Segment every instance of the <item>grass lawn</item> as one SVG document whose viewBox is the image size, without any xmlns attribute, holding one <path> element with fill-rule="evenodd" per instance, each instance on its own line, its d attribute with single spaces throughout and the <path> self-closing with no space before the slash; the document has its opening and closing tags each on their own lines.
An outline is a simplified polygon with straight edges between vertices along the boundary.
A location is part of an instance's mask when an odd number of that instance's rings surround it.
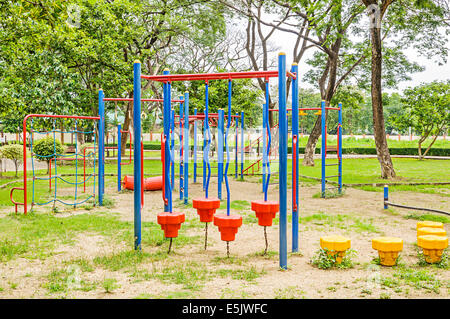
<svg viewBox="0 0 450 319">
<path fill-rule="evenodd" d="M 394 165 L 397 175 L 395 182 L 450 182 L 450 160 L 420 160 L 408 158 L 393 158 Z M 389 182 L 380 178 L 380 168 L 377 158 L 352 159 L 343 160 L 343 184 L 366 183 L 380 183 Z M 19 178 L 14 178 L 14 172 L 8 172 L 0 180 L 0 186 L 9 183 L 6 187 L 0 188 L 0 206 L 11 206 L 9 195 L 11 187 L 22 187 L 21 175 L 19 171 Z M 402 185 L 389 187 L 391 191 L 415 191 L 423 193 L 432 193 L 450 196 L 448 185 Z M 36 202 L 45 202 L 52 199 L 54 194 L 54 186 L 49 193 L 48 180 L 35 180 L 35 196 Z M 160 160 L 144 160 L 144 173 L 148 176 L 161 174 L 162 169 Z M 299 173 L 301 175 L 320 178 L 320 160 L 316 160 L 316 167 L 300 166 Z M 78 201 L 82 201 L 91 193 L 95 183 L 92 178 L 86 184 L 87 193 L 83 194 L 83 184 L 78 185 L 77 194 Z M 58 166 L 58 174 L 74 174 L 75 170 L 74 165 Z M 67 190 L 73 195 L 75 191 L 75 186 L 59 181 L 58 190 L 63 192 Z M 117 165 L 113 163 L 107 163 L 105 169 L 105 174 L 117 174 Z M 278 163 L 272 163 L 272 172 L 271 183 L 277 182 L 278 177 L 276 173 L 278 169 Z M 122 176 L 133 174 L 133 164 L 122 166 Z M 360 189 L 371 191 L 382 191 L 382 187 L 364 186 Z M 337 166 L 329 166 L 326 174 L 337 175 Z M 117 176 L 106 176 L 106 183 L 117 183 Z M 235 167 L 234 163 L 230 163 L 229 171 L 230 178 L 234 178 Z M 212 179 L 217 173 L 217 164 L 212 161 Z M 32 194 L 32 181 L 28 181 L 28 194 L 30 201 Z M 179 163 L 175 163 L 176 185 L 178 184 Z M 202 170 L 199 162 L 197 171 L 198 181 L 201 181 Z M 13 197 L 18 201 L 22 201 L 22 194 L 18 190 Z M 76 181 L 80 183 L 84 169 L 78 167 L 79 175 Z M 64 176 L 63 178 L 71 183 L 75 182 L 75 176 Z M 37 176 L 48 177 L 45 170 L 38 170 Z M 288 160 L 288 181 L 290 184 L 291 160 Z M 301 178 L 301 181 L 312 183 L 319 183 L 311 179 Z M 245 179 L 259 182 L 261 178 L 244 177 Z M 191 179 L 193 172 L 193 166 L 191 162 L 189 169 Z M 92 172 L 92 168 L 87 168 L 87 176 Z M 66 195 L 61 198 L 67 198 L 69 203 L 71 195 Z M 246 165 L 251 162 L 247 161 Z M 330 163 L 334 160 L 330 159 Z"/>
</svg>

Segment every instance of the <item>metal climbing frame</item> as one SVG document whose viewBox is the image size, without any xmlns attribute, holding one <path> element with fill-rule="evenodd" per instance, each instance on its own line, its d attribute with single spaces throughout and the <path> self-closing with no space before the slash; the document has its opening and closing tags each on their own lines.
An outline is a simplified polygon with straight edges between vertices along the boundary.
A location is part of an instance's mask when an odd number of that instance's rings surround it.
<svg viewBox="0 0 450 319">
<path fill-rule="evenodd" d="M 15 210 L 17 214 L 17 206 L 24 206 L 24 214 L 26 215 L 28 211 L 28 197 L 27 174 L 27 120 L 34 118 L 72 119 L 97 120 L 98 122 L 98 136 L 99 134 L 98 143 L 98 186 L 98 202 L 101 207 L 103 202 L 104 182 L 104 108 L 99 104 L 99 116 L 60 115 L 36 114 L 30 114 L 25 117 L 23 121 L 23 183 L 23 187 L 15 187 L 11 189 L 10 198 L 15 206 Z M 17 190 L 22 190 L 24 193 L 24 202 L 18 202 L 13 199 L 13 193 Z M 33 186 L 34 184 L 34 175 L 33 177 Z M 55 188 L 55 195 L 56 197 L 56 186 Z M 54 154 L 55 158 L 58 154 Z M 95 183 L 94 185 L 94 193 L 95 191 Z M 56 201 L 54 197 L 52 201 Z M 34 196 L 34 190 L 32 194 Z"/>
</svg>

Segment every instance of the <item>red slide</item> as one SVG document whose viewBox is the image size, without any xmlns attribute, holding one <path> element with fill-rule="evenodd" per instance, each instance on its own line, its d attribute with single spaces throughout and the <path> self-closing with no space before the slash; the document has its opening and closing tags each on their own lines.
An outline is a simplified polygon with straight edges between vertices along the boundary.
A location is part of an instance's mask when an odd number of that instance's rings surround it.
<svg viewBox="0 0 450 319">
<path fill-rule="evenodd" d="M 145 178 L 144 181 L 144 191 L 162 190 L 163 180 L 162 176 L 157 176 L 155 177 Z M 125 176 L 122 182 L 123 188 L 131 190 L 135 189 L 134 188 L 134 176 L 130 176 L 128 175 L 126 176 Z"/>
</svg>

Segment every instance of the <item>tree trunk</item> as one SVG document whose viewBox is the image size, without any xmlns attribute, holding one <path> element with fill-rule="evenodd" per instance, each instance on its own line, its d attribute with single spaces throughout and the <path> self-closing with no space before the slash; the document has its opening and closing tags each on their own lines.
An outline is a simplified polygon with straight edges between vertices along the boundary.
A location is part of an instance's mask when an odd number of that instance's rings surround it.
<svg viewBox="0 0 450 319">
<path fill-rule="evenodd" d="M 313 128 L 310 134 L 305 147 L 305 153 L 302 165 L 307 166 L 314 166 L 314 156 L 317 142 L 321 134 L 321 116 L 318 116 L 315 123 Z"/>
<path fill-rule="evenodd" d="M 385 128 L 382 100 L 382 90 L 381 83 L 382 71 L 381 32 L 381 28 L 373 27 L 371 30 L 372 54 L 372 73 L 371 80 L 372 84 L 371 89 L 372 100 L 373 120 L 374 133 L 377 155 L 377 157 L 381 167 L 381 176 L 383 179 L 394 178 L 396 177 L 387 142 Z"/>
</svg>

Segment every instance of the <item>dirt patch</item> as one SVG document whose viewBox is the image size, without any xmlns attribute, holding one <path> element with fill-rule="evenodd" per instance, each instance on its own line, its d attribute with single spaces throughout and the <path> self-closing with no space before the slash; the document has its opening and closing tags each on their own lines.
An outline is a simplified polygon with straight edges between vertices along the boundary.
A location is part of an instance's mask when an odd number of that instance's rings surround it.
<svg viewBox="0 0 450 319">
<path fill-rule="evenodd" d="M 164 258 L 149 257 L 136 265 L 114 271 L 92 262 L 96 257 L 108 256 L 134 250 L 128 243 L 116 243 L 101 235 L 82 233 L 75 240 L 75 244 L 57 247 L 54 255 L 42 260 L 31 260 L 19 258 L 1 264 L 0 298 L 53 298 L 57 297 L 76 298 L 165 298 L 169 297 L 190 298 L 378 298 L 383 295 L 392 298 L 449 298 L 450 275 L 448 270 L 428 266 L 417 268 L 416 237 L 416 220 L 403 218 L 411 211 L 384 211 L 382 193 L 370 192 L 354 189 L 347 189 L 342 197 L 330 199 L 312 198 L 319 191 L 318 186 L 301 186 L 300 193 L 299 253 L 288 255 L 288 270 L 280 271 L 278 258 L 279 228 L 277 222 L 267 229 L 270 256 L 260 256 L 265 246 L 263 228 L 256 224 L 254 214 L 250 209 L 250 202 L 263 197 L 261 184 L 230 180 L 231 200 L 240 202 L 242 208 L 232 210 L 232 214 L 241 214 L 245 219 L 230 247 L 231 258 L 227 258 L 226 243 L 220 240 L 220 234 L 216 226 L 208 224 L 208 248 L 204 250 L 204 224 L 194 223 L 198 218 L 196 211 L 190 206 L 185 207 L 180 200 L 176 185 L 173 193 L 174 211 L 183 211 L 186 215 L 186 223 L 181 227 L 180 234 L 188 238 L 196 236 L 195 243 L 182 244 L 180 237 L 173 240 L 173 253 L 166 257 L 167 241 L 162 246 L 142 247 L 144 253 L 165 255 Z M 404 241 L 401 262 L 411 269 L 426 272 L 441 284 L 435 290 L 414 286 L 397 276 L 400 270 L 395 268 L 381 267 L 370 262 L 378 256 L 371 246 L 371 238 L 383 235 L 401 237 Z M 350 237 L 356 254 L 354 258 L 355 266 L 350 269 L 321 270 L 311 265 L 310 260 L 319 248 L 319 237 L 330 234 L 340 234 Z M 67 288 L 62 292 L 52 292 L 42 283 L 49 282 L 49 274 L 56 269 L 67 269 L 67 262 L 79 259 L 89 261 L 93 269 L 85 270 L 81 265 L 79 276 L 86 283 L 90 283 L 94 286 L 85 290 Z M 395 203 L 440 209 L 448 209 L 448 199 L 439 195 L 408 192 L 396 192 L 391 195 Z M 98 207 L 89 213 L 99 211 L 118 214 L 121 221 L 134 222 L 133 193 L 126 191 L 118 194 L 112 184 L 106 192 L 115 203 L 112 209 Z M 145 192 L 142 222 L 156 223 L 156 215 L 163 210 L 161 192 Z M 204 196 L 202 184 L 189 184 L 190 199 Z M 278 200 L 277 184 L 269 188 L 268 200 Z M 111 292 L 106 292 L 105 283 L 106 279 L 114 279 L 114 286 Z M 291 251 L 292 228 L 288 222 L 287 247 Z M 217 183 L 213 180 L 210 186 L 210 196 L 217 196 Z M 383 285 L 383 278 L 399 279 L 396 285 Z M 226 213 L 226 206 L 224 201 L 218 212 Z M 290 188 L 288 194 L 288 207 L 291 207 Z M 62 219 L 71 213 L 59 214 Z M 223 197 L 226 198 L 226 190 L 223 186 Z M 448 224 L 444 227 L 449 232 L 450 228 Z M 78 209 L 77 214 L 86 212 Z"/>
</svg>

